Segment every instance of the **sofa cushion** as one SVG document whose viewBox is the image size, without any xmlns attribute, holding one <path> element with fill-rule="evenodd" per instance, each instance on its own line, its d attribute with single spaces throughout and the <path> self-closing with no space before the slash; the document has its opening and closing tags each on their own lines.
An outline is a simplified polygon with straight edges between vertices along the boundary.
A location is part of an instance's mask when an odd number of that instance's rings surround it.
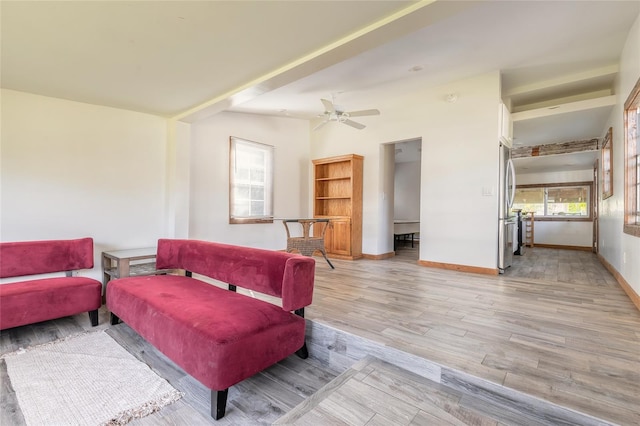
<svg viewBox="0 0 640 426">
<path fill-rule="evenodd" d="M 56 277 L 0 285 L 0 330 L 95 310 L 99 308 L 102 303 L 101 299 L 102 287 L 101 283 L 93 279 L 84 277 Z"/>
<path fill-rule="evenodd" d="M 193 278 L 171 275 L 120 278 L 112 281 L 107 285 L 107 307 L 116 315 L 187 372 L 210 389 L 223 390 L 281 360 L 302 347 L 304 343 L 305 327 L 304 319 L 270 303 L 224 289 Z"/>
</svg>

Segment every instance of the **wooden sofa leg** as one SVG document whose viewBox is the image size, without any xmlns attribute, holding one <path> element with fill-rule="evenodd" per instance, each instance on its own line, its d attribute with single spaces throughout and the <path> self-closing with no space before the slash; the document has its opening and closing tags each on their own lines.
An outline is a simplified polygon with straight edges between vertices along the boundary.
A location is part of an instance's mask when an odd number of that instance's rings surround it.
<svg viewBox="0 0 640 426">
<path fill-rule="evenodd" d="M 110 324 L 112 325 L 116 325 L 120 323 L 120 321 L 119 317 L 118 317 L 112 313 L 110 313 Z"/>
<path fill-rule="evenodd" d="M 227 398 L 228 394 L 228 388 L 221 391 L 211 390 L 211 416 L 216 420 L 220 419 L 225 416 Z"/>
<path fill-rule="evenodd" d="M 96 326 L 98 325 L 98 309 L 91 311 L 88 312 L 91 323 L 91 325 L 95 327 Z"/>
</svg>

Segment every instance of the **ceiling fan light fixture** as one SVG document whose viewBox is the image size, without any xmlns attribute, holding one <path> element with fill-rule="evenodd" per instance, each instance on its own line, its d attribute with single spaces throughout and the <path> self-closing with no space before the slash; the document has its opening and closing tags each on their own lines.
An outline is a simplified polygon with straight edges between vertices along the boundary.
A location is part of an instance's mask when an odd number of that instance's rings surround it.
<svg viewBox="0 0 640 426">
<path fill-rule="evenodd" d="M 458 98 L 458 94 L 456 93 L 450 93 L 446 95 L 445 100 L 450 103 L 454 103 L 457 102 Z"/>
</svg>

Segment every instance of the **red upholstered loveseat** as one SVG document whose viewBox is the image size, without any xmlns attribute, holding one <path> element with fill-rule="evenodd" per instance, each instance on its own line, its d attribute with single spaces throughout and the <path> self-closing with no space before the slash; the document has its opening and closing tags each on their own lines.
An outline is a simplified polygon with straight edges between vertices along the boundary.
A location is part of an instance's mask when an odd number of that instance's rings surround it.
<svg viewBox="0 0 640 426">
<path fill-rule="evenodd" d="M 94 264 L 93 255 L 93 238 L 81 239 L 16 242 L 0 242 L 0 278 L 22 277 L 60 272 L 65 272 L 66 276 L 35 279 L 32 277 L 16 282 L 0 284 L 0 330 L 87 312 L 93 326 L 98 325 L 98 309 L 101 305 L 102 284 L 94 279 L 72 275 L 72 271 L 92 268 Z"/>
<path fill-rule="evenodd" d="M 306 358 L 304 307 L 312 302 L 315 267 L 315 259 L 294 254 L 194 240 L 178 240 L 160 239 L 158 243 L 156 263 L 158 269 L 185 269 L 185 275 L 161 275 L 120 278 L 109 282 L 106 292 L 107 307 L 111 312 L 113 325 L 123 321 L 192 376 L 211 389 L 211 414 L 216 420 L 224 417 L 228 388 L 294 353 Z M 281 307 L 235 291 L 239 287 L 281 298 Z M 194 273 L 228 284 L 228 289 L 193 277 Z"/>
</svg>

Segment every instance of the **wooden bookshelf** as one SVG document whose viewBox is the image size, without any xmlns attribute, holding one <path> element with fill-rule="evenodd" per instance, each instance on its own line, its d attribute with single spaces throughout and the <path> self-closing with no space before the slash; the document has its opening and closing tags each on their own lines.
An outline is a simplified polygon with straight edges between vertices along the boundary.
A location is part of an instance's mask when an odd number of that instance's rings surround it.
<svg viewBox="0 0 640 426">
<path fill-rule="evenodd" d="M 325 235 L 325 250 L 330 257 L 349 259 L 362 258 L 362 194 L 363 172 L 363 157 L 355 154 L 313 160 L 314 170 L 314 205 L 313 210 L 315 218 L 330 218 L 330 226 Z"/>
</svg>

